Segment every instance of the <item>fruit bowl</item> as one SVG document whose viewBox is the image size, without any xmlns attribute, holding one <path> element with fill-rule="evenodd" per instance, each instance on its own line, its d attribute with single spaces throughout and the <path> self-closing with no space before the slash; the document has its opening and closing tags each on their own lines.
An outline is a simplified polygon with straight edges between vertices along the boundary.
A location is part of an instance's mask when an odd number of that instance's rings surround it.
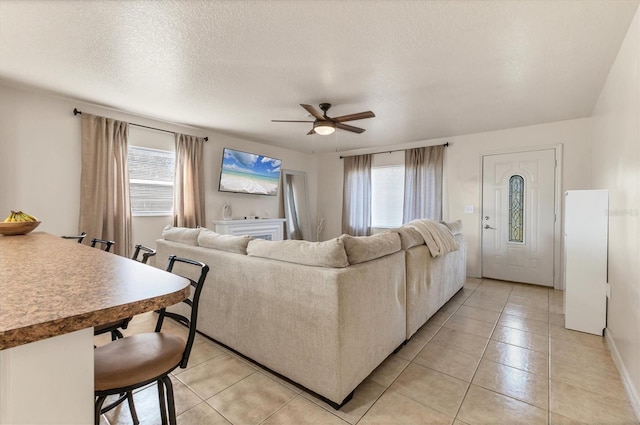
<svg viewBox="0 0 640 425">
<path fill-rule="evenodd" d="M 7 236 L 16 235 L 23 235 L 27 234 L 35 229 L 42 221 L 26 221 L 24 222 L 0 222 L 0 234 Z"/>
</svg>

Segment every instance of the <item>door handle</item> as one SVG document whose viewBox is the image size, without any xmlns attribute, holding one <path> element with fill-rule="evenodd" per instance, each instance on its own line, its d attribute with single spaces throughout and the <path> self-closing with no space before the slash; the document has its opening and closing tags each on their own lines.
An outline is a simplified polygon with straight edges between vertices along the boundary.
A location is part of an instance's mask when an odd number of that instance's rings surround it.
<svg viewBox="0 0 640 425">
<path fill-rule="evenodd" d="M 489 229 L 496 230 L 496 228 L 492 227 L 487 224 L 484 226 L 484 229 Z"/>
</svg>

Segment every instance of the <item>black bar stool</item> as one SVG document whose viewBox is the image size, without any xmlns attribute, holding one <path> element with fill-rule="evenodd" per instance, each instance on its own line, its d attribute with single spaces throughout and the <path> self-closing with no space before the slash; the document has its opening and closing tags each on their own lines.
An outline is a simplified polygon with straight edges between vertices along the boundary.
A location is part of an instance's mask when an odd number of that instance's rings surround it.
<svg viewBox="0 0 640 425">
<path fill-rule="evenodd" d="M 200 296 L 209 267 L 204 263 L 171 255 L 166 271 L 173 272 L 174 263 L 178 262 L 199 271 L 198 281 L 188 278 L 194 288 L 192 297 L 182 301 L 191 307 L 190 317 L 160 310 L 155 332 L 132 335 L 107 344 L 94 350 L 95 419 L 95 424 L 99 425 L 100 415 L 120 404 L 126 399 L 128 401 L 134 424 L 139 424 L 133 401 L 133 391 L 154 382 L 157 382 L 162 421 L 163 425 L 167 424 L 167 414 L 170 425 L 176 425 L 175 405 L 172 385 L 169 373 L 178 367 L 186 368 L 195 337 Z M 188 326 L 189 330 L 187 341 L 178 336 L 161 332 L 165 316 Z M 118 400 L 104 408 L 102 407 L 107 397 L 115 394 L 122 394 Z"/>
</svg>

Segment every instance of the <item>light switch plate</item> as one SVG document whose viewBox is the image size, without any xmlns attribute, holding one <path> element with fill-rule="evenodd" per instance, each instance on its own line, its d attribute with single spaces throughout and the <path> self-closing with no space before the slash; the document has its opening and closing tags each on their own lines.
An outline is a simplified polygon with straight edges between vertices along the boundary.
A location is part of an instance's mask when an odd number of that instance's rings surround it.
<svg viewBox="0 0 640 425">
<path fill-rule="evenodd" d="M 464 213 L 467 214 L 473 214 L 474 212 L 474 206 L 472 205 L 466 205 L 464 208 Z"/>
</svg>

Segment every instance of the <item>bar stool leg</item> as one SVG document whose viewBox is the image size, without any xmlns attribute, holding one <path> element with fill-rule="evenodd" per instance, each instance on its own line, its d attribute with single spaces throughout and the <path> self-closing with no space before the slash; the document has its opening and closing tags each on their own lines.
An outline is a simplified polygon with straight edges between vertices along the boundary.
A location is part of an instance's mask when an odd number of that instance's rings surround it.
<svg viewBox="0 0 640 425">
<path fill-rule="evenodd" d="M 169 425 L 176 425 L 176 415 L 173 388 L 170 376 L 166 374 L 162 379 L 165 383 L 168 406 Z"/>
<path fill-rule="evenodd" d="M 133 425 L 139 425 L 139 421 L 135 407 L 133 399 L 133 393 L 134 392 L 131 391 L 127 392 L 127 399 L 133 423 Z"/>
<path fill-rule="evenodd" d="M 96 401 L 94 409 L 94 425 L 99 425 L 100 423 L 100 419 L 102 406 L 105 400 L 106 400 L 106 396 L 99 396 Z"/>
<path fill-rule="evenodd" d="M 163 382 L 160 378 L 157 382 L 159 403 L 160 405 L 161 421 L 162 425 L 167 425 L 166 404 L 166 396 L 164 390 L 164 384 Z"/>
</svg>

